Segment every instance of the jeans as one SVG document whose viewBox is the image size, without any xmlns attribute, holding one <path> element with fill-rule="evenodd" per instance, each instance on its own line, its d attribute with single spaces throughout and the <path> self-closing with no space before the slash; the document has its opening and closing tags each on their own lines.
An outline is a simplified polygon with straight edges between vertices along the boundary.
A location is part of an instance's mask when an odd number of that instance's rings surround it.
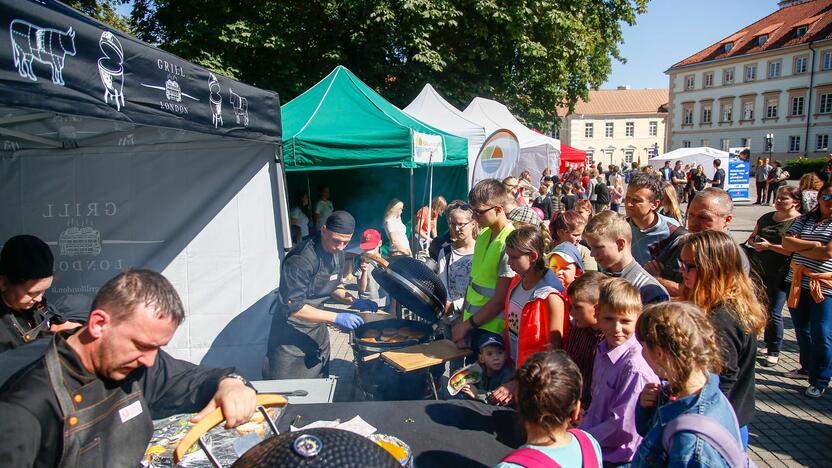
<svg viewBox="0 0 832 468">
<path fill-rule="evenodd" d="M 746 452 L 748 448 L 749 434 L 748 425 L 739 428 L 740 430 L 740 436 L 743 446 L 743 448 Z"/>
<path fill-rule="evenodd" d="M 767 294 L 769 303 L 768 318 L 764 333 L 764 338 L 769 356 L 779 356 L 781 350 L 784 332 L 782 310 L 787 299 L 788 293 L 777 287 L 768 286 L 768 290 Z"/>
<path fill-rule="evenodd" d="M 765 198 L 766 194 L 766 183 L 765 181 L 759 182 L 761 181 L 756 181 L 757 196 L 756 203 L 758 204 L 762 204 Z"/>
<path fill-rule="evenodd" d="M 832 376 L 832 297 L 825 297 L 822 302 L 816 304 L 808 289 L 801 289 L 800 297 L 797 307 L 790 310 L 799 348 L 799 359 L 802 368 L 809 372 L 809 384 L 823 389 L 827 387 Z"/>
</svg>

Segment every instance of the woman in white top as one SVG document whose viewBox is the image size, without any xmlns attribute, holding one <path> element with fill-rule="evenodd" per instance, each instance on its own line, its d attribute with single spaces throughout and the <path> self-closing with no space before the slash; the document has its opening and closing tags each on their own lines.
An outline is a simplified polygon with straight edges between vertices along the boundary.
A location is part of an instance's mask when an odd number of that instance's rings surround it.
<svg viewBox="0 0 832 468">
<path fill-rule="evenodd" d="M 478 226 L 473 217 L 473 211 L 468 205 L 461 201 L 454 201 L 449 205 L 446 218 L 448 223 L 450 236 L 452 243 L 443 248 L 439 255 L 438 262 L 438 274 L 448 293 L 446 309 L 450 312 L 461 313 L 467 287 L 469 282 L 475 244 L 478 231 Z"/>
<path fill-rule="evenodd" d="M 401 219 L 404 206 L 403 202 L 394 198 L 388 204 L 384 214 L 383 228 L 391 244 L 389 251 L 389 256 L 404 255 L 411 256 L 411 254 L 405 226 Z"/>
<path fill-rule="evenodd" d="M 298 226 L 300 229 L 302 239 L 309 235 L 309 227 L 310 219 L 308 215 L 310 207 L 310 201 L 308 193 L 303 192 L 296 195 L 295 202 L 295 206 L 292 207 L 289 213 L 290 224 Z"/>
</svg>

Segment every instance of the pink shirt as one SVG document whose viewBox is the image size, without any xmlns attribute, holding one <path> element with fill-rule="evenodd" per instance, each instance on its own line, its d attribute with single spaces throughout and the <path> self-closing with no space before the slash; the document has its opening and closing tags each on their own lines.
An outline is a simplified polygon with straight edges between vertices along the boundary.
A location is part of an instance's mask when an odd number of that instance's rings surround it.
<svg viewBox="0 0 832 468">
<path fill-rule="evenodd" d="M 642 347 L 633 334 L 624 344 L 611 349 L 605 339 L 599 344 L 593 365 L 591 397 L 591 403 L 582 420 L 580 427 L 590 433 L 601 445 L 604 462 L 625 463 L 630 461 L 642 439 L 636 431 L 635 412 L 642 389 L 648 383 L 658 383 L 659 379 L 641 355 Z"/>
</svg>

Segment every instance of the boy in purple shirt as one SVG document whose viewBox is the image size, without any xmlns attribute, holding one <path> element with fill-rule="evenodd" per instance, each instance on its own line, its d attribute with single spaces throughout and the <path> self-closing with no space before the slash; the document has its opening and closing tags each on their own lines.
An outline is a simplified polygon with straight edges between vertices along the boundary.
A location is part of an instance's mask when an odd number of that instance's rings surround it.
<svg viewBox="0 0 832 468">
<path fill-rule="evenodd" d="M 597 310 L 598 328 L 604 333 L 604 340 L 599 344 L 594 361 L 591 394 L 591 403 L 579 426 L 594 436 L 601 446 L 605 468 L 629 464 L 642 438 L 636 433 L 635 412 L 640 393 L 647 383 L 659 383 L 658 378 L 642 356 L 642 348 L 634 336 L 635 326 L 642 307 L 639 291 L 627 281 L 621 278 L 611 278 L 602 285 Z"/>
</svg>

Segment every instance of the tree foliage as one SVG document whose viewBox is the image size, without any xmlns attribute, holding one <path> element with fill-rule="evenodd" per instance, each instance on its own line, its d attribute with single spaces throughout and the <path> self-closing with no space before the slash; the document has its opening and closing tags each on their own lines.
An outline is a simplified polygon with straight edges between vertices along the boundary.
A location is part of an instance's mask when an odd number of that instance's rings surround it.
<svg viewBox="0 0 832 468">
<path fill-rule="evenodd" d="M 648 0 L 260 0 L 253 2 L 218 0 L 135 0 L 132 18 L 134 31 L 143 39 L 204 66 L 259 87 L 276 90 L 285 101 L 297 96 L 341 63 L 396 105 L 405 106 L 428 81 L 454 104 L 463 109 L 475 95 L 501 100 L 530 125 L 548 131 L 557 121 L 556 106 L 574 107 L 575 102 L 603 83 L 611 71 L 612 59 L 624 60 L 619 51 L 623 23 L 634 24 L 637 14 L 645 12 Z"/>
<path fill-rule="evenodd" d="M 117 10 L 118 6 L 129 2 L 129 0 L 65 0 L 66 4 L 84 13 L 93 18 L 121 31 L 132 34 L 130 19 L 119 14 Z"/>
</svg>

